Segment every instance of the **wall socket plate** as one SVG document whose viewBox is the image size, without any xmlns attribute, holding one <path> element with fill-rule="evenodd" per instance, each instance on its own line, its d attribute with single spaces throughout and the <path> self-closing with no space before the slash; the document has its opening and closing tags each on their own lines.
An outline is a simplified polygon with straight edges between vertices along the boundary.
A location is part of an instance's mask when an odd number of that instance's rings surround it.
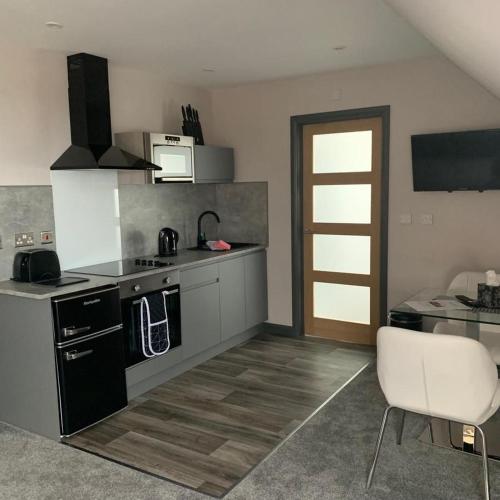
<svg viewBox="0 0 500 500">
<path fill-rule="evenodd" d="M 22 233 L 15 233 L 15 248 L 19 247 L 34 246 L 34 233 L 32 232 L 24 232 Z"/>
<path fill-rule="evenodd" d="M 420 217 L 420 223 L 424 225 L 432 225 L 433 223 L 433 215 L 431 214 L 421 214 Z"/>
<path fill-rule="evenodd" d="M 40 242 L 43 246 L 43 244 L 48 244 L 53 243 L 53 231 L 41 231 L 40 234 Z"/>
</svg>

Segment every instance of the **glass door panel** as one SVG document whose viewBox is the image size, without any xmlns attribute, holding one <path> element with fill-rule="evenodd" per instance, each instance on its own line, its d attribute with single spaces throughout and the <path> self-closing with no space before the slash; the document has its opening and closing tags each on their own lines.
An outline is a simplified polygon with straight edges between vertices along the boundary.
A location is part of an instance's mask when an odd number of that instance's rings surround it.
<svg viewBox="0 0 500 500">
<path fill-rule="evenodd" d="M 338 284 L 334 283 L 314 282 L 314 316 L 320 318 L 365 324 L 370 325 L 370 288 L 362 286 Z"/>
<path fill-rule="evenodd" d="M 372 130 L 347 132 L 313 135 L 313 173 L 358 172 L 367 172 L 371 171 L 372 163 Z"/>
<path fill-rule="evenodd" d="M 370 236 L 337 235 L 323 234 L 313 234 L 313 270 L 318 271 L 335 272 L 339 273 L 370 274 Z"/>
<path fill-rule="evenodd" d="M 352 184 L 348 185 L 313 185 L 313 223 L 345 223 L 368 224 L 371 222 L 371 184 Z"/>
</svg>

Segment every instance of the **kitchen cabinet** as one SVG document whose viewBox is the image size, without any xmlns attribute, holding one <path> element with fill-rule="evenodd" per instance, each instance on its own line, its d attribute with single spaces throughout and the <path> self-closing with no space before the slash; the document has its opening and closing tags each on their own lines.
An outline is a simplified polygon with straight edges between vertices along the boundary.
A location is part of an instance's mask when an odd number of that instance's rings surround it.
<svg viewBox="0 0 500 500">
<path fill-rule="evenodd" d="M 237 334 L 246 330 L 245 278 L 245 264 L 244 257 L 240 257 L 221 262 L 219 265 L 220 287 L 221 332 L 222 340 L 226 340 Z"/>
<path fill-rule="evenodd" d="M 196 145 L 194 148 L 194 161 L 195 183 L 229 183 L 234 181 L 234 152 L 232 148 L 208 145 Z"/>
<path fill-rule="evenodd" d="M 181 272 L 181 330 L 183 350 L 183 358 L 187 359 L 220 343 L 221 339 L 221 322 L 220 315 L 219 282 L 217 268 L 217 264 L 215 264 Z"/>
<path fill-rule="evenodd" d="M 268 316 L 267 283 L 267 265 L 266 252 L 262 251 L 244 256 L 245 276 L 246 329 L 251 328 L 267 320 Z"/>
<path fill-rule="evenodd" d="M 267 277 L 266 252 L 263 250 L 238 257 L 230 257 L 216 264 L 194 268 L 181 272 L 181 301 L 182 339 L 185 358 L 190 357 L 231 338 L 267 320 Z"/>
</svg>

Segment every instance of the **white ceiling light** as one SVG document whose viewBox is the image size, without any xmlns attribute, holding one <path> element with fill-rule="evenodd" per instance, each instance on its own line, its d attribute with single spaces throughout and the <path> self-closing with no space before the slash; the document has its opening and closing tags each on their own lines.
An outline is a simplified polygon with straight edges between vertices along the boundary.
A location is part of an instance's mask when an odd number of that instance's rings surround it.
<svg viewBox="0 0 500 500">
<path fill-rule="evenodd" d="M 54 21 L 49 21 L 45 23 L 45 25 L 48 29 L 55 30 L 60 30 L 64 27 L 63 26 L 61 23 Z"/>
<path fill-rule="evenodd" d="M 215 72 L 215 69 L 211 68 L 202 68 L 202 71 L 205 72 Z"/>
</svg>

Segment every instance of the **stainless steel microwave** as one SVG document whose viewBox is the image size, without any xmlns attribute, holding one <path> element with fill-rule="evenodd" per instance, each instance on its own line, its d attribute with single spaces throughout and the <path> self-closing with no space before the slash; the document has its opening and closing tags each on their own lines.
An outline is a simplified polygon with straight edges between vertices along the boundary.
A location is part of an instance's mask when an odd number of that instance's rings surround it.
<svg viewBox="0 0 500 500">
<path fill-rule="evenodd" d="M 193 137 L 161 133 L 135 132 L 115 133 L 115 145 L 126 151 L 141 157 L 154 164 L 161 167 L 162 170 L 145 172 L 146 178 L 146 182 L 152 183 L 173 182 L 194 182 L 194 141 Z"/>
</svg>

